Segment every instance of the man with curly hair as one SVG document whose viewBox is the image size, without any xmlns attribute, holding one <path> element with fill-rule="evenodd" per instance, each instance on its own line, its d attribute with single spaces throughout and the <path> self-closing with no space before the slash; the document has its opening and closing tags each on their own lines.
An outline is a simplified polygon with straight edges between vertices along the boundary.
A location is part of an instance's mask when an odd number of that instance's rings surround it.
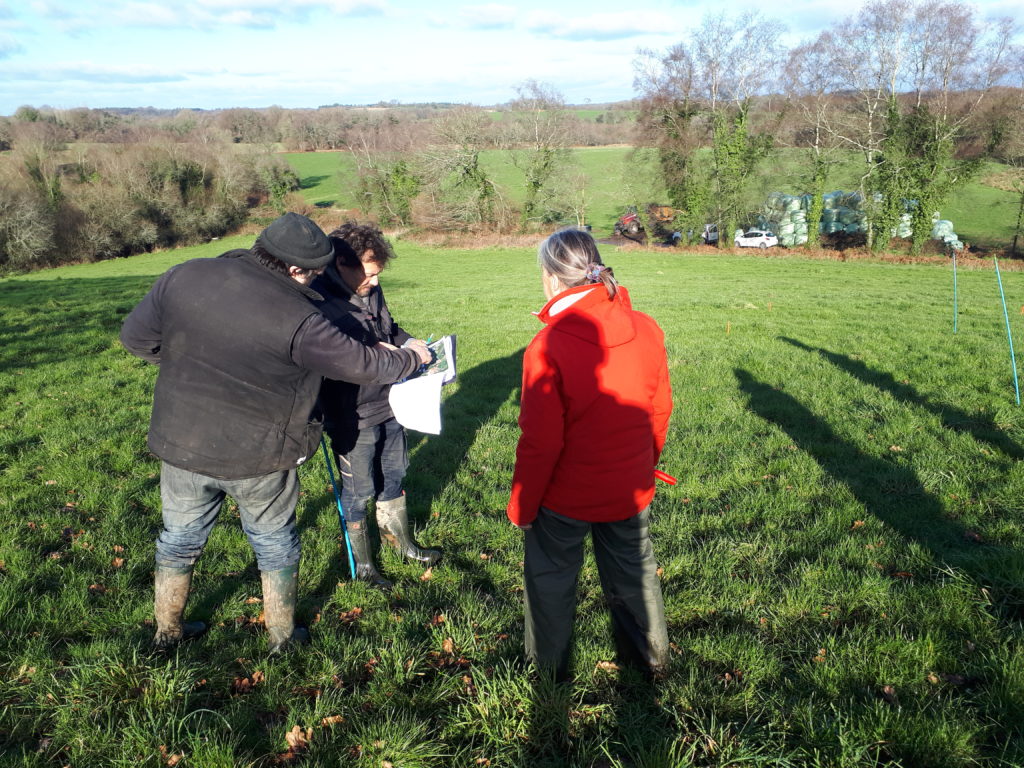
<svg viewBox="0 0 1024 768">
<path fill-rule="evenodd" d="M 389 404 L 390 385 L 324 380 L 319 402 L 341 475 L 341 495 L 358 578 L 384 590 L 392 586 L 378 571 L 373 560 L 367 526 L 368 503 L 375 501 L 376 520 L 382 538 L 406 558 L 430 566 L 440 558 L 439 550 L 420 548 L 411 535 L 403 483 L 408 463 L 405 430 L 396 420 Z M 378 227 L 349 221 L 329 234 L 334 247 L 334 258 L 312 286 L 324 298 L 316 306 L 341 331 L 367 346 L 387 349 L 422 344 L 393 321 L 377 277 L 395 255 Z"/>
</svg>

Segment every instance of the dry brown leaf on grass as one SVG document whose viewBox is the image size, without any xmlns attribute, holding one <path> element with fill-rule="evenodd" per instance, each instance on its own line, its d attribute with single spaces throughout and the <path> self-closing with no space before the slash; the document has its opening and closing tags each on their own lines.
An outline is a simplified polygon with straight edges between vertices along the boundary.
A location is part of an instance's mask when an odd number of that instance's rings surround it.
<svg viewBox="0 0 1024 768">
<path fill-rule="evenodd" d="M 289 748 L 294 751 L 298 751 L 308 749 L 310 740 L 312 738 L 313 728 L 303 729 L 300 725 L 295 725 L 285 736 Z"/>
<path fill-rule="evenodd" d="M 447 637 L 442 643 L 442 647 L 443 651 L 449 654 L 454 654 L 455 649 L 455 645 L 453 640 L 451 637 Z"/>
<path fill-rule="evenodd" d="M 619 665 L 614 662 L 610 661 L 599 661 L 596 665 L 596 669 L 601 669 L 607 671 L 616 671 L 620 669 Z"/>
<path fill-rule="evenodd" d="M 897 697 L 895 688 L 891 685 L 886 685 L 882 687 L 880 694 L 883 700 L 887 703 L 893 704 L 897 702 Z"/>
<path fill-rule="evenodd" d="M 348 611 L 344 611 L 339 614 L 339 619 L 343 625 L 350 625 L 356 623 L 362 616 L 364 610 L 360 607 L 354 607 Z"/>
<path fill-rule="evenodd" d="M 168 753 L 167 749 L 165 745 L 160 745 L 158 748 L 162 759 L 165 765 L 173 767 L 184 758 L 184 753 Z"/>
<path fill-rule="evenodd" d="M 321 721 L 321 725 L 325 727 L 332 727 L 339 724 L 343 723 L 345 720 L 344 716 L 338 715 L 334 715 L 332 716 L 324 717 Z"/>
<path fill-rule="evenodd" d="M 264 673 L 256 669 L 249 677 L 238 677 L 234 678 L 231 688 L 232 695 L 240 695 L 250 693 L 254 687 L 265 681 Z"/>
<path fill-rule="evenodd" d="M 262 603 L 262 598 L 260 597 L 253 596 L 246 599 L 245 604 L 257 604 Z"/>
<path fill-rule="evenodd" d="M 432 567 L 428 567 L 423 573 L 420 577 L 420 581 L 429 581 L 432 577 Z"/>
<path fill-rule="evenodd" d="M 123 567 L 124 563 L 125 563 L 125 559 L 121 557 L 114 557 L 111 562 L 112 567 L 116 569 Z"/>
<path fill-rule="evenodd" d="M 88 590 L 90 594 L 102 594 L 106 593 L 107 589 L 103 584 L 95 583 L 89 586 Z"/>
</svg>

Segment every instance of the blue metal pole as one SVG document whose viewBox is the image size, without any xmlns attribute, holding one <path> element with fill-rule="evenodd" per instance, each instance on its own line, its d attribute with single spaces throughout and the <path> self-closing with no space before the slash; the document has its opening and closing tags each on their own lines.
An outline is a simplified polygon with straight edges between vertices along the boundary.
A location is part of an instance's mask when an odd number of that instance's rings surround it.
<svg viewBox="0 0 1024 768">
<path fill-rule="evenodd" d="M 1020 391 L 1017 371 L 1012 341 L 1012 337 L 1004 293 L 997 258 L 994 258 L 995 270 L 999 287 L 1008 337 L 1016 396 L 1016 404 L 1020 406 Z"/>
<path fill-rule="evenodd" d="M 351 575 L 352 579 L 356 579 L 356 568 L 351 543 L 349 536 L 341 498 L 335 480 L 335 476 L 332 466 L 332 459 L 327 446 L 325 438 L 322 435 L 321 444 L 327 466 L 330 480 L 335 499 L 347 552 Z"/>
<path fill-rule="evenodd" d="M 953 257 L 953 268 L 954 310 L 954 320 L 953 333 L 957 334 L 958 318 L 957 295 L 957 261 L 956 263 L 957 255 L 956 250 L 953 250 L 952 259 Z"/>
</svg>

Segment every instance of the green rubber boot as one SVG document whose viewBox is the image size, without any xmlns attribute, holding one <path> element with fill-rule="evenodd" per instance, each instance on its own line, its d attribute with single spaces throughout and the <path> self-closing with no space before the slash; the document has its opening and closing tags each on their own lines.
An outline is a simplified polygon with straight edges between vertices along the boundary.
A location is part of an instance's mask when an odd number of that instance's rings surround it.
<svg viewBox="0 0 1024 768">
<path fill-rule="evenodd" d="M 263 593 L 264 620 L 268 635 L 268 651 L 271 656 L 282 653 L 295 644 L 304 644 L 309 642 L 309 633 L 307 629 L 295 626 L 294 617 L 297 598 L 297 585 L 298 565 L 283 569 L 272 571 L 261 571 L 261 578 Z"/>
<path fill-rule="evenodd" d="M 204 622 L 184 622 L 183 617 L 192 579 L 192 567 L 174 568 L 157 565 L 155 571 L 155 584 L 154 611 L 157 629 L 153 641 L 154 648 L 161 651 L 173 649 L 180 641 L 201 635 L 207 630 Z"/>
<path fill-rule="evenodd" d="M 404 493 L 400 496 L 391 500 L 376 502 L 376 510 L 377 522 L 382 538 L 407 559 L 416 561 L 428 566 L 434 565 L 441 557 L 441 551 L 434 549 L 420 548 L 411 535 L 406 503 L 406 497 Z"/>
<path fill-rule="evenodd" d="M 367 521 L 347 522 L 346 526 L 356 569 L 355 578 L 368 583 L 377 589 L 388 590 L 392 588 L 393 584 L 378 572 L 373 559 Z"/>
</svg>

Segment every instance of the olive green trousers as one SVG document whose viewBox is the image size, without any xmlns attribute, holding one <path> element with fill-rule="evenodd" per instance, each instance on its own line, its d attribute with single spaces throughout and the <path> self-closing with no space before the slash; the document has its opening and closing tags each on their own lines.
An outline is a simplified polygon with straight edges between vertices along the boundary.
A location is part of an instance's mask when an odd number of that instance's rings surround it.
<svg viewBox="0 0 1024 768">
<path fill-rule="evenodd" d="M 612 627 L 618 660 L 655 674 L 667 665 L 669 648 L 661 587 L 649 533 L 649 515 L 646 509 L 627 520 L 604 523 L 592 523 L 569 518 L 542 507 L 531 528 L 525 532 L 525 641 L 527 658 L 539 667 L 553 669 L 557 678 L 566 680 L 569 670 L 577 601 L 576 594 L 579 573 L 584 559 L 584 542 L 588 532 L 592 536 L 595 557 L 604 594 L 611 613 Z"/>
</svg>

